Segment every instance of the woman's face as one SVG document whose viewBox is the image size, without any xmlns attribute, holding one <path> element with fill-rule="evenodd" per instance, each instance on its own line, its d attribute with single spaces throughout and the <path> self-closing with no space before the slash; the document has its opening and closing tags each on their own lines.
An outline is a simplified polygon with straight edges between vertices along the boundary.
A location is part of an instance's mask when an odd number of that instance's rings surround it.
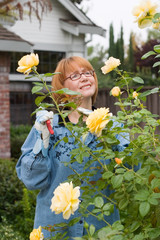
<svg viewBox="0 0 160 240">
<path fill-rule="evenodd" d="M 73 91 L 76 91 L 82 94 L 83 97 L 87 99 L 87 98 L 90 99 L 94 94 L 96 90 L 96 84 L 94 76 L 84 76 L 86 75 L 80 73 L 84 73 L 89 71 L 88 70 L 83 68 L 82 68 L 76 64 L 75 67 L 76 70 L 72 72 L 67 72 L 66 77 L 67 78 L 64 82 L 64 87 L 69 89 Z M 71 74 L 81 74 L 81 77 L 77 80 L 74 81 L 69 78 Z"/>
</svg>

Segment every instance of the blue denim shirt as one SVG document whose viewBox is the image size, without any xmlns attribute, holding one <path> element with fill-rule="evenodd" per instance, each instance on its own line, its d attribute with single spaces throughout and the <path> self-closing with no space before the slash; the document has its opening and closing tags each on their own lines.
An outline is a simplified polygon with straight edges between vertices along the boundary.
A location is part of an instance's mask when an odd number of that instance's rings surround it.
<svg viewBox="0 0 160 240">
<path fill-rule="evenodd" d="M 54 190 L 56 189 L 61 182 L 67 181 L 67 177 L 74 172 L 68 167 L 64 166 L 63 162 L 70 161 L 70 151 L 75 147 L 74 142 L 74 138 L 70 137 L 68 143 L 61 141 L 57 144 L 55 148 L 53 147 L 58 140 L 70 135 L 69 129 L 66 129 L 64 125 L 60 125 L 58 119 L 58 115 L 54 115 L 53 123 L 54 135 L 51 135 L 49 145 L 48 155 L 44 157 L 41 152 L 37 155 L 33 153 L 33 148 L 38 137 L 38 131 L 33 127 L 22 147 L 22 154 L 16 166 L 17 174 L 19 179 L 24 183 L 27 188 L 32 190 L 36 189 L 40 189 L 37 199 L 36 210 L 35 215 L 34 228 L 38 228 L 40 226 L 55 225 L 53 224 L 70 221 L 72 218 L 80 216 L 80 214 L 78 210 L 71 216 L 69 220 L 64 220 L 61 214 L 54 214 L 50 208 Z M 73 226 L 67 229 L 69 237 L 79 237 L 83 236 L 84 232 L 83 225 L 84 218 L 82 217 L 80 221 Z M 89 133 L 84 143 L 93 150 L 95 150 L 97 143 L 95 135 Z M 98 221 L 95 217 L 89 216 L 86 220 L 89 224 L 93 224 L 97 229 L 104 227 L 106 225 L 103 221 Z M 82 164 L 74 163 L 73 162 L 72 167 L 79 173 L 83 173 L 83 169 L 84 165 L 89 159 L 89 157 L 85 157 Z M 119 212 L 115 207 L 114 213 L 106 217 L 106 220 L 111 224 L 119 219 Z M 118 134 L 117 137 L 120 143 L 117 147 L 120 152 L 130 142 Z M 111 191 L 108 187 L 104 192 L 108 197 L 111 193 Z M 43 229 L 44 237 L 50 237 L 50 233 Z M 96 181 L 99 177 L 97 174 L 92 180 Z M 94 161 L 94 166 L 98 165 L 98 163 Z"/>
</svg>

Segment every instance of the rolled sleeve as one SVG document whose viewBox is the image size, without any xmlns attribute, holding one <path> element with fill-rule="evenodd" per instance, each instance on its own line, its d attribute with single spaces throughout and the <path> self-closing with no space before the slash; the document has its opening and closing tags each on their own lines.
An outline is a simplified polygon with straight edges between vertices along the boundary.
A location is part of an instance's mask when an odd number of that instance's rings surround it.
<svg viewBox="0 0 160 240">
<path fill-rule="evenodd" d="M 44 157 L 41 152 L 37 154 L 37 155 L 33 153 L 33 148 L 38 137 L 38 134 L 35 128 L 33 127 L 26 140 L 21 149 L 22 150 L 22 154 L 18 162 L 17 161 L 16 169 L 18 177 L 26 186 L 29 189 L 40 189 L 44 188 L 49 184 L 50 180 L 50 176 L 51 166 L 50 161 L 48 156 Z"/>
</svg>

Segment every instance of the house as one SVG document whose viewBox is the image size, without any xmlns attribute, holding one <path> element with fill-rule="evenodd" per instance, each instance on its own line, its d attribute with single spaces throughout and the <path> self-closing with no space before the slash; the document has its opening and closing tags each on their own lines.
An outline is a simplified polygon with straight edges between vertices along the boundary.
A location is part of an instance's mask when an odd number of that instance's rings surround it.
<svg viewBox="0 0 160 240">
<path fill-rule="evenodd" d="M 89 36 L 91 40 L 93 34 L 97 34 L 103 37 L 105 36 L 106 31 L 92 22 L 78 7 L 69 0 L 52 0 L 52 10 L 46 14 L 43 15 L 41 26 L 36 16 L 32 15 L 31 21 L 26 14 L 23 20 L 24 21 L 7 18 L 0 18 L 0 79 L 1 90 L 0 95 L 0 158 L 10 158 L 10 123 L 15 125 L 22 124 L 31 124 L 32 122 L 30 115 L 34 109 L 34 97 L 31 93 L 32 83 L 33 80 L 26 80 L 24 75 L 16 72 L 17 64 L 21 57 L 26 54 L 32 52 L 38 53 L 40 59 L 40 63 L 38 66 L 38 73 L 50 72 L 54 72 L 57 63 L 61 58 L 76 55 L 86 57 L 86 36 Z"/>
</svg>

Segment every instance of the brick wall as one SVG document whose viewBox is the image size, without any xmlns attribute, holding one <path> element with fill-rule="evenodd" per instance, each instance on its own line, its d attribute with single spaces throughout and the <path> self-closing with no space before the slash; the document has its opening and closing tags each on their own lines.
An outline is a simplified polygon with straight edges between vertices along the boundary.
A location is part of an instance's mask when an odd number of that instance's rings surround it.
<svg viewBox="0 0 160 240">
<path fill-rule="evenodd" d="M 10 156 L 10 109 L 9 82 L 10 63 L 10 59 L 9 54 L 4 52 L 0 52 L 0 158 L 10 158 L 11 154 Z"/>
</svg>

